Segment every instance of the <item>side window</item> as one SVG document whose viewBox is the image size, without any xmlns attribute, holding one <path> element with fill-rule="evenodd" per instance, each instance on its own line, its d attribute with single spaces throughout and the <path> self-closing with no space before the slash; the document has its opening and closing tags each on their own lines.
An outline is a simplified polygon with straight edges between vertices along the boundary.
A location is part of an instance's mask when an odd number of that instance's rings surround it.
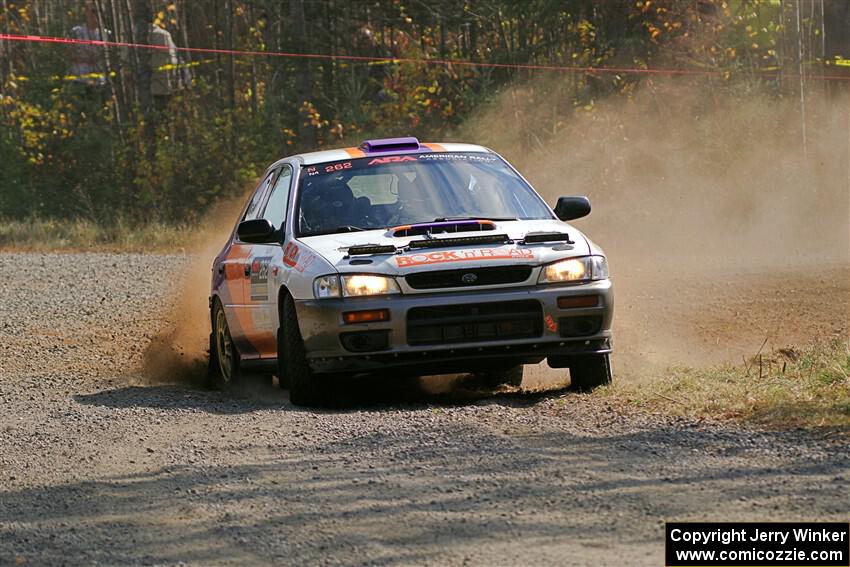
<svg viewBox="0 0 850 567">
<path fill-rule="evenodd" d="M 262 181 L 255 192 L 242 220 L 252 220 L 259 217 L 260 209 L 262 203 L 268 191 L 268 188 L 275 176 L 276 171 L 273 171 Z"/>
<path fill-rule="evenodd" d="M 287 212 L 290 190 L 290 184 L 292 177 L 292 169 L 288 166 L 284 166 L 276 180 L 269 199 L 264 210 L 263 217 L 271 222 L 276 229 L 281 229 L 285 221 Z"/>
</svg>

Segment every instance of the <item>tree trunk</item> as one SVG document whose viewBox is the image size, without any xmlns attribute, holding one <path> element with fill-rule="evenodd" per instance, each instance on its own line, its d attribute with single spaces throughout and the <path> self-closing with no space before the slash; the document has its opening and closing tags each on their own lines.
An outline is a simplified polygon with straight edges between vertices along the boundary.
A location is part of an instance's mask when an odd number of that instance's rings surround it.
<svg viewBox="0 0 850 567">
<path fill-rule="evenodd" d="M 309 110 L 312 81 L 310 62 L 305 58 L 299 58 L 296 67 L 296 78 L 295 82 L 296 100 L 298 107 L 298 132 L 299 140 L 298 145 L 302 148 L 313 148 L 316 144 L 316 133 L 315 128 L 312 124 Z M 308 33 L 304 7 L 304 0 L 290 0 L 289 5 L 294 34 L 299 48 L 298 51 L 309 52 Z"/>
<path fill-rule="evenodd" d="M 12 41 L 4 41 L 0 47 L 0 52 L 3 56 L 3 63 L 4 63 L 2 71 L 5 76 L 0 76 L 0 89 L 5 83 L 6 76 L 10 77 L 14 74 L 13 60 L 12 55 Z M 5 27 L 4 32 L 8 35 L 10 32 L 9 24 L 10 16 L 6 0 L 2 0 Z"/>
<path fill-rule="evenodd" d="M 231 110 L 235 110 L 236 106 L 235 67 L 235 62 L 233 53 L 228 53 L 228 63 L 227 84 L 229 101 Z M 231 52 L 234 48 L 234 26 L 233 19 L 234 13 L 233 4 L 233 0 L 226 0 L 225 8 L 225 12 L 227 31 L 227 49 Z"/>
<path fill-rule="evenodd" d="M 120 94 L 116 86 L 116 79 L 110 75 L 113 68 L 119 69 L 118 61 L 114 66 L 110 54 L 110 49 L 104 45 L 101 52 L 103 61 L 106 85 L 108 85 L 110 94 L 112 101 L 113 117 L 118 130 L 119 137 L 122 143 L 124 142 L 123 133 L 123 107 Z M 114 40 L 108 34 L 104 11 L 101 0 L 95 0 L 94 4 L 98 20 L 100 36 L 102 40 L 107 41 Z M 120 75 L 116 72 L 116 77 L 120 79 Z"/>
<path fill-rule="evenodd" d="M 149 49 L 137 49 L 138 68 L 137 73 L 137 94 L 140 106 L 147 122 L 150 117 L 152 105 L 152 96 L 151 87 L 152 77 L 151 54 Z M 135 0 L 135 42 L 149 44 L 149 28 L 152 21 L 152 13 L 150 5 L 147 0 Z"/>
</svg>

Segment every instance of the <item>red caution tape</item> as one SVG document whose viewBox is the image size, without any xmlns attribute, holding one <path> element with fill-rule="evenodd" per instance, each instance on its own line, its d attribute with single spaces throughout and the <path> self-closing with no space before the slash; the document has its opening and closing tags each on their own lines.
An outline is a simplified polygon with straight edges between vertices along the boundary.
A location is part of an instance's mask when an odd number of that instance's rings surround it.
<svg viewBox="0 0 850 567">
<path fill-rule="evenodd" d="M 675 75 L 726 76 L 732 72 L 724 70 L 708 70 L 655 68 L 570 66 L 498 63 L 479 62 L 464 60 L 376 57 L 349 55 L 337 55 L 218 49 L 211 48 L 175 47 L 177 51 L 194 53 L 221 54 L 239 56 L 259 56 L 367 62 L 402 63 L 433 65 L 537 70 L 546 71 L 594 73 Z M 104 47 L 118 47 L 136 49 L 169 50 L 169 46 L 98 40 L 85 40 L 48 36 L 12 34 L 0 34 L 0 40 L 23 42 L 76 45 L 88 45 Z M 850 80 L 850 75 L 807 75 L 807 79 L 835 80 L 846 81 Z M 775 75 L 778 71 L 754 71 L 757 75 Z"/>
</svg>

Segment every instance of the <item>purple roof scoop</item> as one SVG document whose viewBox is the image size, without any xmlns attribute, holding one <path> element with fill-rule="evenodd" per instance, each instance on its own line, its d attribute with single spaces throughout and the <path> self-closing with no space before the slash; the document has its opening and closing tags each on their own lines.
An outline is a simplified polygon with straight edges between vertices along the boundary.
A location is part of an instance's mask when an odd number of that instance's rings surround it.
<svg viewBox="0 0 850 567">
<path fill-rule="evenodd" d="M 420 144 L 417 138 L 413 137 L 401 137 L 397 138 L 392 138 L 369 140 L 364 141 L 360 144 L 359 148 L 365 152 L 411 151 L 420 150 Z"/>
</svg>

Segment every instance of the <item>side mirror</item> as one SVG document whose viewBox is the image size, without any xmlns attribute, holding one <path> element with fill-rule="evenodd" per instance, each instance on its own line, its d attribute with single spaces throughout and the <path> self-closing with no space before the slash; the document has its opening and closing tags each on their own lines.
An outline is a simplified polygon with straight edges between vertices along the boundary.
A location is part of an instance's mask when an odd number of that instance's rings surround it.
<svg viewBox="0 0 850 567">
<path fill-rule="evenodd" d="M 261 244 L 270 243 L 278 243 L 278 238 L 277 231 L 270 221 L 266 219 L 254 219 L 241 222 L 237 228 L 237 235 L 240 240 L 247 243 Z"/>
<path fill-rule="evenodd" d="M 561 196 L 558 200 L 554 210 L 557 217 L 563 221 L 567 221 L 584 217 L 588 215 L 591 211 L 591 207 L 589 199 L 584 196 Z"/>
</svg>

